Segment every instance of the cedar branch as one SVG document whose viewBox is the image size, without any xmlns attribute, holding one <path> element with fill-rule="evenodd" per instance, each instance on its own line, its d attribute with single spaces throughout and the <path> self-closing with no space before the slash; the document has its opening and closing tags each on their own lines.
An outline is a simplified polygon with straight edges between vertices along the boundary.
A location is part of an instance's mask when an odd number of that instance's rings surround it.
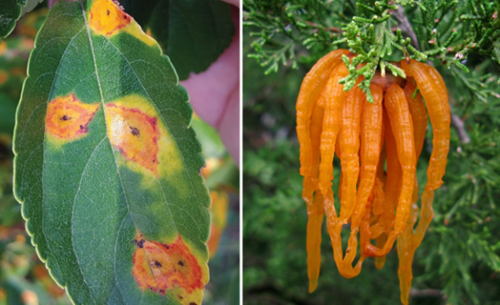
<svg viewBox="0 0 500 305">
<path fill-rule="evenodd" d="M 411 45 L 415 47 L 418 50 L 420 50 L 416 34 L 407 17 L 402 6 L 399 6 L 399 8 L 393 12 L 393 15 L 398 22 L 398 25 L 401 30 L 402 34 L 403 34 L 411 39 Z M 460 141 L 463 144 L 467 144 L 471 141 L 469 136 L 465 128 L 465 124 L 459 116 L 454 113 L 451 113 L 451 125 L 456 131 Z M 431 61 L 427 61 L 428 65 L 433 65 Z M 450 102 L 450 108 L 453 109 L 453 104 L 452 106 Z M 452 98 L 450 96 L 450 101 Z"/>
</svg>

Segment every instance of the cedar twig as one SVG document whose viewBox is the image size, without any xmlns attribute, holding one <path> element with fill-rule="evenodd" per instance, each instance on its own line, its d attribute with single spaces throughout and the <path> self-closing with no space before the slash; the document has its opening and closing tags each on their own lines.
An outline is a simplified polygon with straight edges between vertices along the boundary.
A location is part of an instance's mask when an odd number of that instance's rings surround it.
<svg viewBox="0 0 500 305">
<path fill-rule="evenodd" d="M 411 39 L 411 44 L 418 50 L 420 50 L 416 34 L 407 17 L 401 4 L 398 9 L 392 13 L 393 15 L 399 23 L 399 27 L 402 33 Z M 465 128 L 465 124 L 457 114 L 451 113 L 451 125 L 456 131 L 460 141 L 463 144 L 467 144 L 471 141 L 469 136 Z M 427 61 L 429 65 L 433 65 L 431 61 Z M 450 111 L 453 107 L 450 102 Z M 454 98 L 451 96 L 450 100 Z"/>
</svg>

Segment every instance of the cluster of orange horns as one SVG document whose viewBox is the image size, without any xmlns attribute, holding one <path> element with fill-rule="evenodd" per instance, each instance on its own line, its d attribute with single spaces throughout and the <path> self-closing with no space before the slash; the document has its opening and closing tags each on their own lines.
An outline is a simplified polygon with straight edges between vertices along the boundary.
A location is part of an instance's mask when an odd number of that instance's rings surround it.
<svg viewBox="0 0 500 305">
<path fill-rule="evenodd" d="M 377 73 L 370 86 L 374 103 L 367 102 L 365 93 L 356 85 L 346 93 L 339 81 L 350 74 L 342 60 L 343 55 L 353 57 L 348 50 L 337 50 L 331 52 L 319 60 L 303 80 L 296 107 L 297 113 L 297 131 L 300 144 L 300 173 L 304 177 L 302 196 L 306 203 L 308 215 L 307 240 L 309 292 L 316 290 L 321 261 L 321 232 L 324 213 L 334 253 L 334 259 L 341 275 L 349 279 L 359 274 L 366 257 L 374 257 L 377 268 L 383 268 L 385 258 L 397 239 L 401 300 L 403 304 L 408 304 L 412 278 L 412 264 L 414 253 L 419 246 L 433 217 L 432 203 L 435 189 L 441 186 L 446 167 L 450 136 L 450 111 L 446 87 L 441 75 L 432 66 L 413 60 L 396 63 L 406 74 L 406 79 Z M 416 165 L 423 147 L 429 117 L 433 133 L 433 148 L 427 171 L 427 183 L 421 195 L 420 210 L 417 205 L 419 192 L 416 176 Z M 334 154 L 340 159 L 341 171 L 339 190 L 340 214 L 336 211 L 332 187 Z M 350 234 L 345 254 L 342 248 L 341 231 L 350 223 Z M 358 232 L 359 236 L 359 258 L 354 265 L 358 249 Z M 418 226 L 414 227 L 419 216 Z"/>
</svg>

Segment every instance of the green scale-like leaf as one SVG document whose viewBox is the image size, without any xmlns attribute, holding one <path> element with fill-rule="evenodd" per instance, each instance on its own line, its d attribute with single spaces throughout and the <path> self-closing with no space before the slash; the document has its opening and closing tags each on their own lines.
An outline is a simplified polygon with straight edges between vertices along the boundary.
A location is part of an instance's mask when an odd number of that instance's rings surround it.
<svg viewBox="0 0 500 305">
<path fill-rule="evenodd" d="M 95 0 L 78 2 L 60 2 L 54 6 L 36 39 L 18 112 L 14 143 L 15 159 L 15 195 L 22 204 L 23 216 L 38 252 L 59 284 L 65 287 L 75 304 L 201 304 L 203 287 L 208 280 L 208 255 L 206 244 L 209 232 L 209 196 L 199 172 L 204 163 L 193 131 L 189 128 L 192 112 L 186 91 L 178 83 L 177 75 L 168 58 L 162 55 L 159 46 L 110 0 Z"/>
</svg>

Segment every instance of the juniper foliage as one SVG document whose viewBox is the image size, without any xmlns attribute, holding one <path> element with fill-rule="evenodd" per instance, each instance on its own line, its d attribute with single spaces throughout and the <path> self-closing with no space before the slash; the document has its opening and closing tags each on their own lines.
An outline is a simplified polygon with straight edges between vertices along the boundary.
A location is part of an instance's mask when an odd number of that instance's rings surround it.
<svg viewBox="0 0 500 305">
<path fill-rule="evenodd" d="M 266 73 L 277 72 L 281 64 L 296 68 L 298 63 L 296 54 L 300 47 L 304 47 L 312 52 L 342 47 L 352 49 L 358 56 L 350 62 L 344 57 L 345 62 L 351 74 L 341 81 L 345 86 L 346 91 L 352 88 L 360 75 L 366 79 L 358 85 L 366 93 L 369 100 L 373 101 L 369 89 L 369 85 L 376 71 L 380 70 L 382 74 L 388 73 L 405 78 L 404 72 L 390 61 L 413 58 L 420 61 L 433 60 L 449 68 L 453 67 L 468 72 L 468 68 L 462 63 L 472 52 L 491 59 L 500 65 L 500 21 L 498 17 L 500 1 L 474 0 L 463 1 L 453 0 L 432 1 L 428 0 L 401 0 L 397 1 L 385 0 L 380 1 L 372 0 L 366 1 L 360 0 L 336 1 L 302 0 L 283 1 L 247 0 L 245 4 L 243 25 L 252 27 L 253 46 L 254 52 L 248 55 L 267 68 Z M 400 5 L 412 19 L 411 25 L 417 36 L 413 38 L 408 37 L 407 28 L 397 27 L 402 23 L 393 16 Z M 360 64 L 365 64 L 363 68 L 355 69 Z"/>
</svg>

